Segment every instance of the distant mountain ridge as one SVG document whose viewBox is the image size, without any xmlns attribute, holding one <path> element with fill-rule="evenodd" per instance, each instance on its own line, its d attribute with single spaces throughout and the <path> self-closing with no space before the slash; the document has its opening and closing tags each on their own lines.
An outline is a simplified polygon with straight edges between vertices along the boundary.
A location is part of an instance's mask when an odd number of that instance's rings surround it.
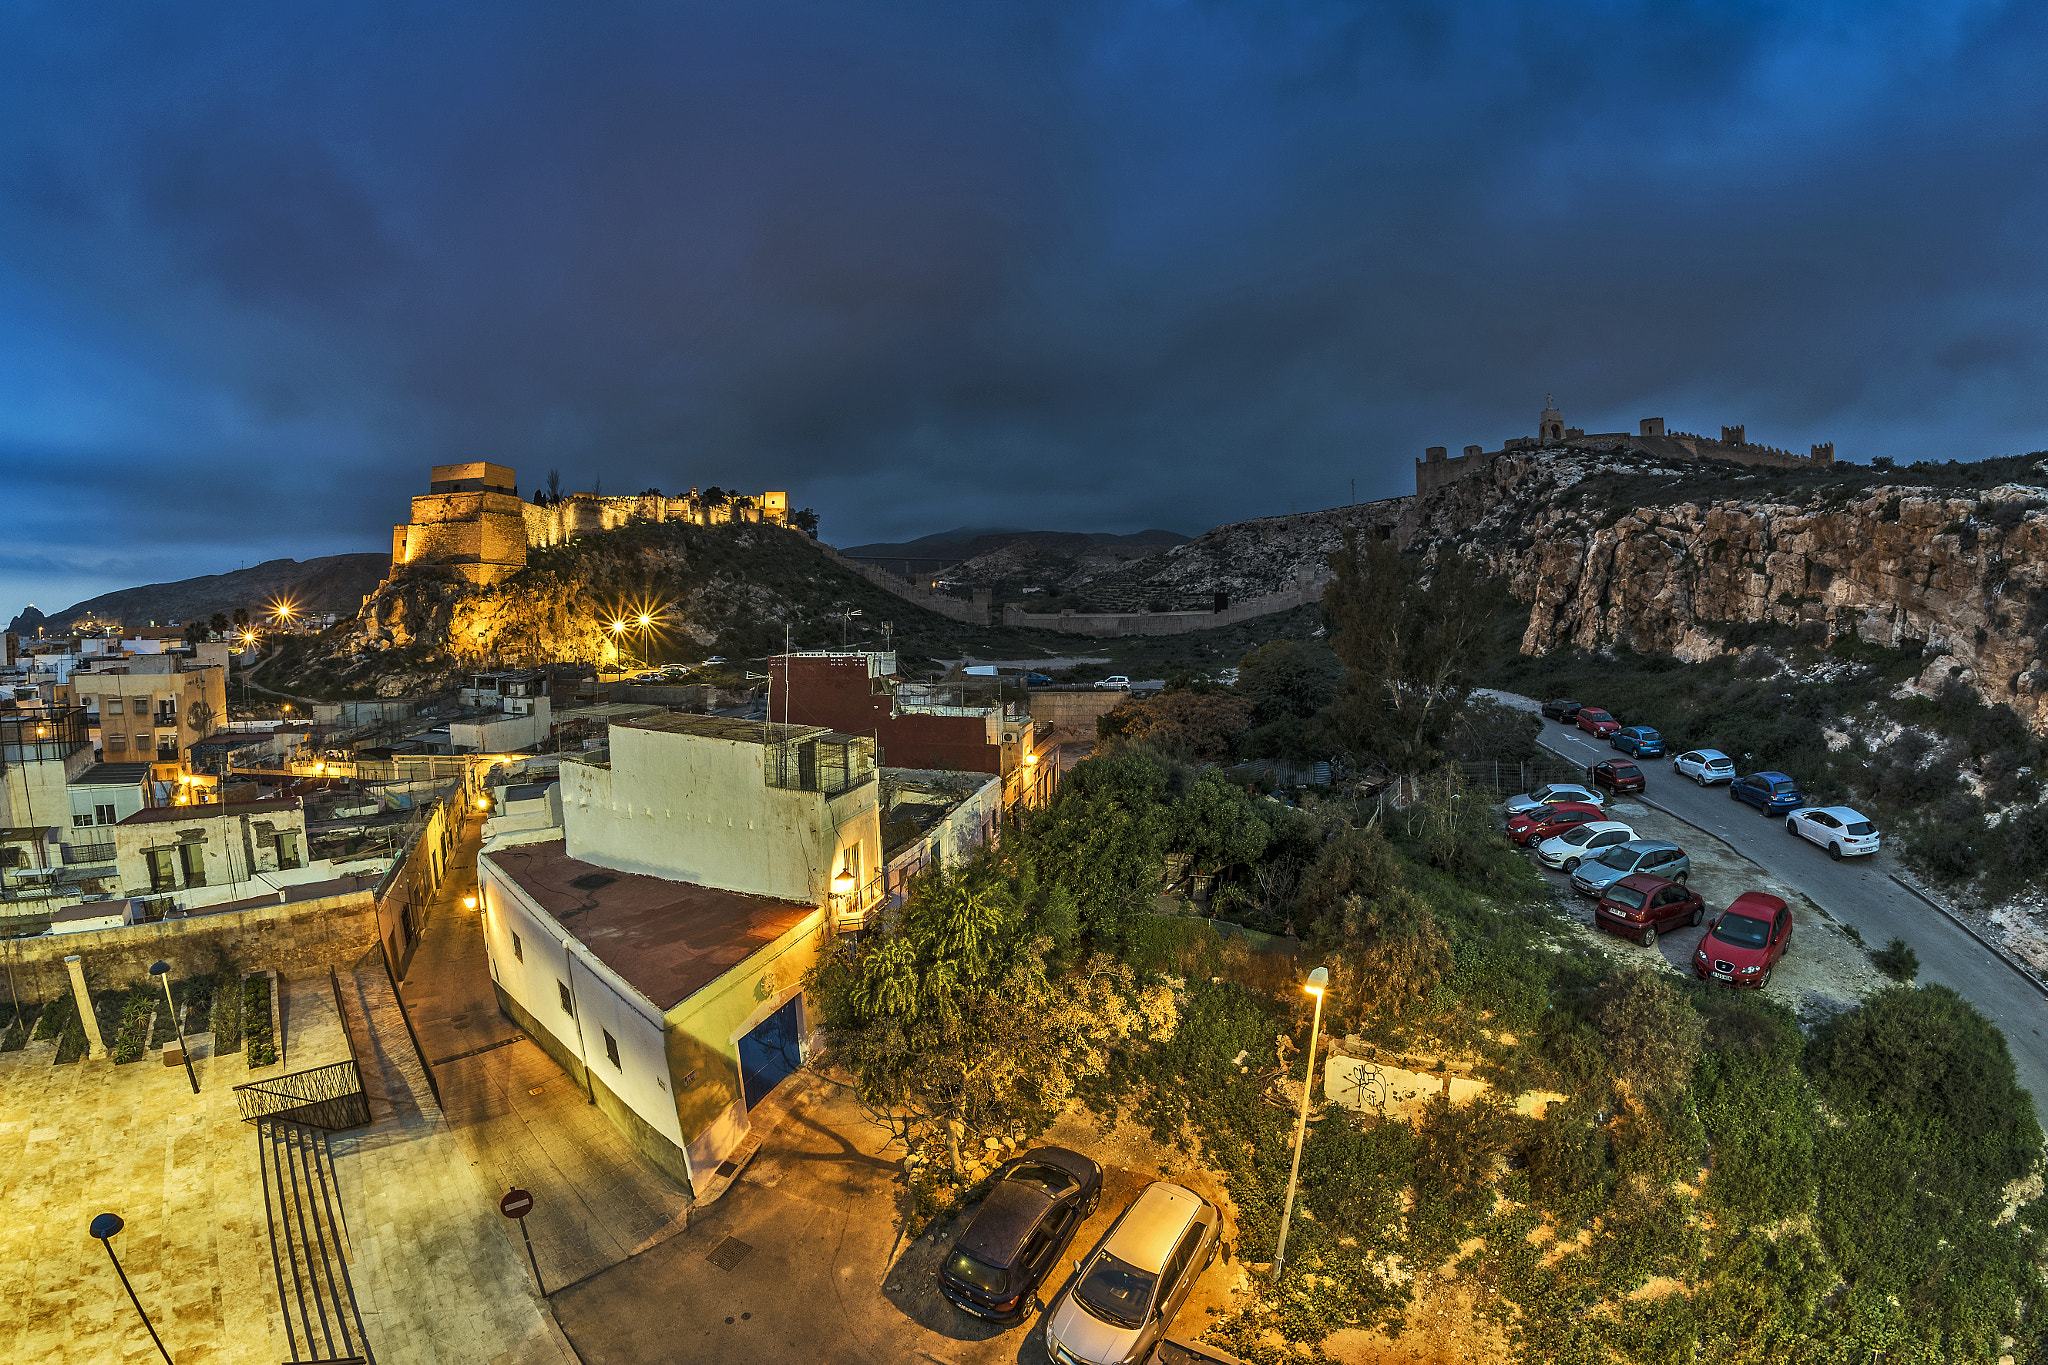
<svg viewBox="0 0 2048 1365">
<path fill-rule="evenodd" d="M 246 607 L 253 614 L 264 611 L 272 601 L 287 600 L 304 612 L 354 614 L 390 568 L 389 554 L 357 553 L 321 557 L 306 561 L 275 559 L 235 571 L 119 590 L 88 599 L 62 611 L 44 614 L 23 611 L 10 622 L 7 630 L 33 634 L 38 625 L 58 634 L 87 619 L 131 625 L 205 620 L 215 613 Z"/>
<path fill-rule="evenodd" d="M 968 527 L 934 534 L 908 542 L 867 544 L 840 548 L 840 553 L 851 558 L 872 560 L 907 559 L 919 570 L 934 569 L 986 555 L 1025 540 L 1042 550 L 1076 553 L 1097 546 L 1170 547 L 1189 542 L 1193 537 L 1160 528 L 1125 534 Z"/>
</svg>

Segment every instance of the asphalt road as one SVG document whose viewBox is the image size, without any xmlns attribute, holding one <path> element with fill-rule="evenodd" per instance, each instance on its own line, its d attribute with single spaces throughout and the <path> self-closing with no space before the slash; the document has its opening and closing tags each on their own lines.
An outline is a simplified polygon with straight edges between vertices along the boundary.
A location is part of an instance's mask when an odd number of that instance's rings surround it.
<svg viewBox="0 0 2048 1365">
<path fill-rule="evenodd" d="M 1647 800 L 1693 825 L 1721 836 L 1748 858 L 1801 891 L 1834 918 L 1857 929 L 1866 944 L 1877 948 L 1897 936 L 1912 946 L 1920 961 L 1919 981 L 1953 987 L 2005 1033 L 2022 1083 L 2030 1092 L 2045 1129 L 2048 1122 L 2048 999 L 1954 922 L 1889 879 L 1890 855 L 1832 861 L 1826 851 L 1786 832 L 1783 817 L 1766 818 L 1750 806 L 1731 800 L 1725 785 L 1704 788 L 1672 772 L 1669 756 L 1640 763 L 1648 778 Z M 1574 728 L 1545 719 L 1540 742 L 1555 753 L 1582 764 L 1619 756 L 1615 750 Z"/>
</svg>

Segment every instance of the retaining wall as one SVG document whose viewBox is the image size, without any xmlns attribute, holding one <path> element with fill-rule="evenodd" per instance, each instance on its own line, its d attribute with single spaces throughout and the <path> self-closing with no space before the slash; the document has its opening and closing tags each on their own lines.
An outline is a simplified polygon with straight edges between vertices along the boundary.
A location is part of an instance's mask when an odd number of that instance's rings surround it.
<svg viewBox="0 0 2048 1365">
<path fill-rule="evenodd" d="M 991 612 L 985 589 L 979 595 L 981 600 L 972 602 L 931 591 L 923 584 L 903 578 L 877 566 L 850 559 L 832 547 L 819 543 L 817 548 L 838 566 L 860 575 L 877 586 L 918 606 L 966 624 L 987 625 L 991 623 Z"/>
<path fill-rule="evenodd" d="M 89 982 L 95 990 L 150 983 L 149 967 L 159 959 L 168 962 L 178 977 L 208 973 L 228 959 L 245 970 L 269 969 L 289 978 L 355 962 L 376 945 L 375 896 L 368 890 L 335 896 L 109 929 L 0 941 L 0 962 L 13 970 L 15 988 L 23 999 L 52 999 L 68 988 L 63 957 L 74 953 L 82 956 Z"/>
<path fill-rule="evenodd" d="M 1170 635 L 1225 626 L 1321 601 L 1327 573 L 1292 589 L 1244 601 L 1221 612 L 1205 611 L 1118 613 L 1028 613 L 1016 604 L 1005 605 L 1003 619 L 1005 626 L 1044 629 L 1101 637 L 1125 635 Z"/>
<path fill-rule="evenodd" d="M 1093 736 L 1097 719 L 1131 695 L 1127 692 L 1088 690 L 1070 691 L 1033 691 L 1028 694 L 1028 706 L 1031 717 L 1038 725 L 1047 727 L 1060 726 L 1071 728 Z"/>
</svg>

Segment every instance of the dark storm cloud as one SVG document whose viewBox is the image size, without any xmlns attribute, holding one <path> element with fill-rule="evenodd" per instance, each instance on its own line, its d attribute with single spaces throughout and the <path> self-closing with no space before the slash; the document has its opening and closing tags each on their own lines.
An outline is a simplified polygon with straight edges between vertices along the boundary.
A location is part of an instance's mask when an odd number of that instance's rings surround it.
<svg viewBox="0 0 2048 1365">
<path fill-rule="evenodd" d="M 1733 420 L 1779 445 L 1834 438 L 1843 456 L 1969 456 L 2043 445 L 2044 34 L 2035 10 L 1994 5 L 1082 3 L 1029 6 L 951 4 L 21 8 L 0 22 L 0 441 L 19 535 L 0 587 L 48 602 L 122 584 L 63 580 L 66 565 L 176 578 L 238 559 L 378 548 L 434 460 L 487 456 L 513 464 L 529 489 L 558 467 L 572 485 L 788 487 L 840 541 L 991 523 L 1197 530 L 1223 519 L 1401 491 L 1419 449 L 1526 432 L 1546 390 L 1592 430 L 1659 413 L 1693 430 Z M 78 552 L 80 525 L 121 544 Z"/>
</svg>

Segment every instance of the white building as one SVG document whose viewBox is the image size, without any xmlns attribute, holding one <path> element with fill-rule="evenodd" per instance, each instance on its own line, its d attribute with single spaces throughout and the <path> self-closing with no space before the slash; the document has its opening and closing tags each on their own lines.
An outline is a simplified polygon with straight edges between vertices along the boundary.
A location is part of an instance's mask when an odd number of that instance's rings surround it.
<svg viewBox="0 0 2048 1365">
<path fill-rule="evenodd" d="M 478 868 L 487 949 L 500 1006 L 546 1049 L 644 1155 L 693 1189 L 749 1132 L 749 1112 L 802 1062 L 814 1024 L 807 1016 L 801 982 L 837 920 L 858 925 L 879 895 L 880 838 L 872 741 L 821 729 L 664 714 L 613 725 L 609 751 L 563 760 L 555 790 L 504 790 Z M 539 827 L 540 814 L 556 810 L 561 826 Z"/>
</svg>

